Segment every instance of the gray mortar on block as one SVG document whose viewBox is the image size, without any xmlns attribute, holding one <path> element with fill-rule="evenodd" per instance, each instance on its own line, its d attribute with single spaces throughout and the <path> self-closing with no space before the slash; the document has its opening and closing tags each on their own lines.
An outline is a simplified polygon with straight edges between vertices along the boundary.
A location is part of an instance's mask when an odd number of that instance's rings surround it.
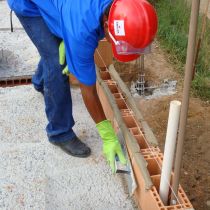
<svg viewBox="0 0 210 210">
<path fill-rule="evenodd" d="M 42 95 L 34 91 L 33 86 L 22 86 L 10 88 L 0 88 L 0 139 L 1 143 L 0 148 L 0 210 L 20 210 L 25 209 L 44 210 L 120 210 L 128 210 L 137 209 L 133 200 L 129 197 L 127 189 L 122 175 L 113 175 L 102 154 L 102 142 L 95 127 L 95 124 L 89 115 L 82 100 L 80 90 L 76 88 L 72 89 L 72 95 L 75 124 L 74 129 L 77 134 L 85 143 L 91 147 L 92 153 L 90 157 L 85 159 L 77 158 L 68 155 L 55 146 L 48 142 L 44 128 L 47 122 L 44 112 L 44 104 Z"/>
</svg>

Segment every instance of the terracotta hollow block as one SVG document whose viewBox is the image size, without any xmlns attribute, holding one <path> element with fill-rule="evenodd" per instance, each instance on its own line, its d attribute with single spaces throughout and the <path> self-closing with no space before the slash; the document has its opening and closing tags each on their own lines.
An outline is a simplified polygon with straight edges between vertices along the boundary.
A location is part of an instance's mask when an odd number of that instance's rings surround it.
<svg viewBox="0 0 210 210">
<path fill-rule="evenodd" d="M 18 80 L 14 80 L 14 85 L 16 85 L 20 84 L 20 81 Z"/>
<path fill-rule="evenodd" d="M 5 87 L 7 83 L 5 82 L 7 81 L 0 81 L 0 87 Z"/>
<path fill-rule="evenodd" d="M 140 129 L 142 134 L 144 135 L 145 133 L 143 128 L 139 126 Z"/>
<path fill-rule="evenodd" d="M 100 41 L 97 49 L 95 52 L 94 57 L 95 63 L 99 68 L 102 67 L 111 65 L 113 61 L 113 55 L 111 45 L 106 39 L 104 39 Z"/>
<path fill-rule="evenodd" d="M 130 131 L 133 135 L 140 135 L 140 131 L 138 127 L 133 127 L 135 128 L 131 128 Z M 125 116 L 126 116 L 126 115 L 125 114 Z"/>
<path fill-rule="evenodd" d="M 180 199 L 184 205 L 188 208 L 193 208 L 193 207 L 189 200 L 182 187 L 181 186 L 180 184 L 178 191 L 178 194 Z"/>
<path fill-rule="evenodd" d="M 160 175 L 156 175 L 151 177 L 152 180 L 154 185 L 150 190 L 145 191 L 145 189 L 140 188 L 140 187 L 136 190 L 135 195 L 138 201 L 139 207 L 143 210 L 168 210 L 171 208 L 175 210 L 180 209 L 180 206 L 182 205 L 168 206 L 164 206 L 164 205 L 161 200 L 158 192 L 159 190 L 160 179 Z"/>
<path fill-rule="evenodd" d="M 147 144 L 146 140 L 144 136 L 140 125 L 136 123 L 135 117 L 121 96 L 122 93 L 120 91 L 117 87 L 117 85 L 114 81 L 108 80 L 106 83 L 115 97 L 117 105 L 120 106 L 121 110 L 122 117 L 126 125 L 130 130 L 133 135 L 136 139 L 140 146 L 142 146 L 141 150 L 140 150 L 143 157 L 147 163 L 147 168 L 151 178 L 154 185 L 150 190 L 146 190 L 146 185 L 141 171 L 136 161 L 133 157 L 139 154 L 137 149 L 132 155 L 132 151 L 128 147 L 128 151 L 136 180 L 138 186 L 135 192 L 135 198 L 141 210 L 174 210 L 185 209 L 185 210 L 189 209 L 193 209 L 184 191 L 180 185 L 179 190 L 178 197 L 181 204 L 176 205 L 172 206 L 164 206 L 159 195 L 160 176 L 163 158 L 163 154 L 161 153 L 159 148 L 151 146 L 148 148 L 144 148 Z M 114 127 L 117 132 L 118 129 L 118 124 L 114 118 L 114 114 L 108 101 L 104 93 L 103 92 L 102 88 L 98 85 L 97 89 L 99 94 L 100 99 L 106 115 L 110 119 L 111 119 Z M 135 135 L 139 131 L 140 135 Z M 123 100 L 125 104 L 122 103 Z"/>
<path fill-rule="evenodd" d="M 101 71 L 100 74 L 102 80 L 106 81 L 107 80 L 111 80 L 111 77 L 109 72 L 107 71 Z"/>
<path fill-rule="evenodd" d="M 119 93 L 119 91 L 117 87 L 117 85 L 108 83 L 108 86 L 112 94 Z"/>
<path fill-rule="evenodd" d="M 145 183 L 143 178 L 142 173 L 135 160 L 132 160 L 132 164 L 135 178 L 136 178 L 137 186 L 138 186 L 135 192 L 134 193 L 135 199 L 139 207 L 139 209 L 144 210 L 155 210 L 159 209 L 158 203 L 152 196 L 151 190 L 146 190 L 145 187 Z M 153 186 L 152 188 L 154 188 Z"/>
<path fill-rule="evenodd" d="M 163 155 L 162 153 L 158 153 L 160 154 L 156 155 L 156 158 L 150 158 L 148 159 L 144 156 L 148 164 L 148 166 L 147 167 L 152 179 L 154 186 L 152 189 L 153 194 L 152 195 L 158 202 L 158 206 L 162 208 L 160 209 L 167 210 L 188 209 L 193 209 L 193 207 L 181 186 L 179 186 L 178 195 L 179 203 L 176 205 L 172 205 L 164 206 L 160 198 L 159 193 L 160 180 L 163 157 Z M 171 180 L 170 184 L 172 184 L 173 173 L 171 176 Z M 150 156 L 152 157 L 152 155 Z"/>
<path fill-rule="evenodd" d="M 128 108 L 129 109 L 121 109 L 120 111 L 123 117 L 124 116 L 133 116 L 134 115 L 133 111 Z"/>
<path fill-rule="evenodd" d="M 120 93 L 115 93 L 113 94 L 116 100 L 117 99 L 123 99 L 124 98 L 122 94 Z"/>
<path fill-rule="evenodd" d="M 159 167 L 162 167 L 162 164 L 163 158 L 158 156 L 159 155 L 143 155 L 143 156 L 146 160 L 149 159 L 153 159 L 157 161 L 159 162 L 157 163 L 161 166 Z"/>
<path fill-rule="evenodd" d="M 153 199 L 155 198 L 159 203 L 160 210 L 171 210 L 186 209 L 193 209 L 193 207 L 189 200 L 184 192 L 184 191 L 180 185 L 179 187 L 178 194 L 178 198 L 179 202 L 175 205 L 169 205 L 165 206 L 162 202 L 158 192 L 159 192 L 160 180 L 161 175 L 155 175 L 157 176 L 152 176 L 151 178 L 153 182 L 154 186 L 151 190 Z"/>
<path fill-rule="evenodd" d="M 100 72 L 107 71 L 107 67 L 100 67 Z"/>
<path fill-rule="evenodd" d="M 147 163 L 148 163 L 147 168 L 149 172 L 150 176 L 159 175 L 161 174 L 161 167 L 160 169 L 161 164 L 158 159 L 146 159 Z"/>
<path fill-rule="evenodd" d="M 128 109 L 128 108 L 127 104 L 126 104 L 124 99 L 116 99 L 116 103 L 119 109 L 121 110 L 124 109 L 122 110 Z"/>
<path fill-rule="evenodd" d="M 114 115 L 114 114 L 110 104 L 103 90 L 102 91 L 102 87 L 97 83 L 97 92 L 102 105 L 102 107 L 104 111 L 106 118 L 110 120 L 112 123 L 113 125 Z"/>
<path fill-rule="evenodd" d="M 134 136 L 138 143 L 140 147 L 140 149 L 147 149 L 149 146 L 144 137 L 140 134 L 138 135 L 134 135 Z"/>
<path fill-rule="evenodd" d="M 157 147 L 150 146 L 149 148 L 148 148 L 143 149 L 142 147 L 141 151 L 142 155 L 146 158 L 154 158 L 158 156 L 161 157 L 163 157 L 163 155 L 164 154 L 160 153 L 160 149 Z"/>
<path fill-rule="evenodd" d="M 7 83 L 8 86 L 14 85 L 14 81 L 12 80 L 8 80 Z M 25 80 L 22 82 L 25 83 L 27 81 Z"/>
<path fill-rule="evenodd" d="M 137 124 L 133 116 L 123 116 L 123 119 L 125 123 L 128 128 L 132 128 L 137 127 Z"/>
</svg>

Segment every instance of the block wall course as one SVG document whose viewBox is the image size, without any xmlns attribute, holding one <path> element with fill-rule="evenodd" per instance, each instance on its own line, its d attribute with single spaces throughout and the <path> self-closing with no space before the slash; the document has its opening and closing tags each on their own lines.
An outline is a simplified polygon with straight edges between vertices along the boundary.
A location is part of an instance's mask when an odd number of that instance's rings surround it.
<svg viewBox="0 0 210 210">
<path fill-rule="evenodd" d="M 139 153 L 132 154 L 132 151 L 127 147 L 128 151 L 136 180 L 138 186 L 134 194 L 137 203 L 141 210 L 179 210 L 183 209 L 188 210 L 193 209 L 192 205 L 190 202 L 181 186 L 179 186 L 178 198 L 181 204 L 165 206 L 164 205 L 159 195 L 159 188 L 161 172 L 162 165 L 163 159 L 163 155 L 158 147 L 156 147 L 149 145 L 146 139 L 142 128 L 139 122 L 137 123 L 133 112 L 126 103 L 125 98 L 123 95 L 116 82 L 111 79 L 109 72 L 102 70 L 101 74 L 104 79 L 104 82 L 108 85 L 109 89 L 114 97 L 117 105 L 121 113 L 123 119 L 130 132 L 134 137 L 139 147 L 136 151 L 139 151 L 145 160 L 146 162 L 148 171 L 152 180 L 153 184 L 152 188 L 149 190 L 145 190 L 145 185 L 143 176 L 134 156 L 137 157 Z M 116 131 L 118 130 L 118 125 L 115 119 L 114 114 L 106 96 L 103 92 L 102 88 L 99 88 L 99 96 L 106 115 L 111 121 Z"/>
</svg>

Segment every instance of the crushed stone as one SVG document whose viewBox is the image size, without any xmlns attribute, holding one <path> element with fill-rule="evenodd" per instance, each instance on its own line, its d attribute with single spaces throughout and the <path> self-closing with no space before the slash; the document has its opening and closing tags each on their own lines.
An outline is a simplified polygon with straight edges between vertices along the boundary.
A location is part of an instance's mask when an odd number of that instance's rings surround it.
<svg viewBox="0 0 210 210">
<path fill-rule="evenodd" d="M 36 92 L 31 85 L 8 88 L 0 88 L 0 139 L 1 143 L 0 148 L 0 209 L 29 209 L 40 210 L 38 209 L 55 210 L 103 210 L 107 209 L 112 210 L 128 210 L 137 209 L 133 200 L 129 197 L 127 189 L 123 181 L 122 175 L 113 175 L 102 154 L 102 142 L 99 137 L 93 121 L 89 115 L 82 101 L 80 90 L 76 88 L 72 88 L 72 93 L 74 116 L 76 122 L 74 129 L 78 136 L 92 149 L 92 153 L 90 157 L 85 159 L 72 157 L 66 154 L 58 148 L 48 142 L 44 128 L 47 122 L 44 112 L 44 102 L 41 94 Z"/>
</svg>

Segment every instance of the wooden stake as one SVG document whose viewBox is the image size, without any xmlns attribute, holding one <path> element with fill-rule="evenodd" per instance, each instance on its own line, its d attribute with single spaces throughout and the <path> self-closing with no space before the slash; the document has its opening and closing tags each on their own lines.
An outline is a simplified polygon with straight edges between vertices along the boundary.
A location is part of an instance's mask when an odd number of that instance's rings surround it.
<svg viewBox="0 0 210 210">
<path fill-rule="evenodd" d="M 210 0 L 208 0 L 206 7 L 206 10 L 203 16 L 202 23 L 202 30 L 199 38 L 197 42 L 196 48 L 195 59 L 194 63 L 193 72 L 192 80 L 194 79 L 196 71 L 196 66 L 198 59 L 200 49 L 204 34 L 206 30 L 206 23 L 208 10 L 210 2 Z"/>
<path fill-rule="evenodd" d="M 185 70 L 184 86 L 181 111 L 178 138 L 176 155 L 175 162 L 174 174 L 173 185 L 173 191 L 176 193 L 171 195 L 171 203 L 177 202 L 176 201 L 176 199 L 178 192 L 179 183 L 183 151 L 183 147 L 185 136 L 187 120 L 187 116 L 188 112 L 189 104 L 190 88 L 192 79 L 193 69 L 195 50 L 196 40 L 198 21 L 200 4 L 200 0 L 193 0 L 192 2 L 191 15 L 189 31 L 189 35 L 187 53 L 186 63 Z"/>
</svg>

